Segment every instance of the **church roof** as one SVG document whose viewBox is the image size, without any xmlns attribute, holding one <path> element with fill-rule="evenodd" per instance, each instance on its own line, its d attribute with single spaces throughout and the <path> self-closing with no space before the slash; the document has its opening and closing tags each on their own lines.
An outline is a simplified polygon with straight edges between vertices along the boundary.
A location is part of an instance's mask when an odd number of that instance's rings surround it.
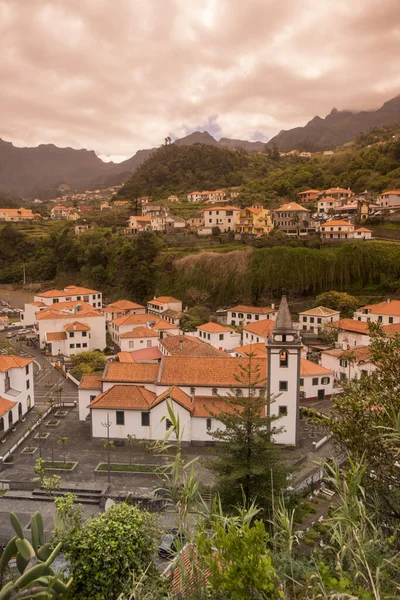
<svg viewBox="0 0 400 600">
<path fill-rule="evenodd" d="M 286 296 L 283 294 L 280 304 L 277 316 L 275 322 L 274 331 L 277 332 L 293 331 L 293 327 L 290 313 L 288 305 Z"/>
</svg>

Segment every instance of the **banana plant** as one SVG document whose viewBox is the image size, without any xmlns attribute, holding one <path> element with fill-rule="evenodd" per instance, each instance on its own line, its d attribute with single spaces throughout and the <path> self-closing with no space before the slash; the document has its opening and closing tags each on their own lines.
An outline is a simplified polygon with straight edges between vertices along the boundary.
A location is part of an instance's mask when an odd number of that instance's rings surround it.
<svg viewBox="0 0 400 600">
<path fill-rule="evenodd" d="M 22 600 L 32 598 L 39 598 L 44 600 L 64 597 L 71 585 L 72 577 L 64 583 L 51 567 L 61 548 L 61 542 L 54 549 L 51 544 L 45 542 L 43 518 L 38 511 L 32 517 L 30 522 L 31 536 L 31 542 L 25 537 L 20 521 L 14 513 L 10 513 L 11 524 L 16 534 L 7 544 L 0 559 L 0 577 L 2 582 L 7 568 L 11 559 L 15 557 L 17 568 L 20 574 L 8 582 L 0 591 L 0 600 Z"/>
</svg>

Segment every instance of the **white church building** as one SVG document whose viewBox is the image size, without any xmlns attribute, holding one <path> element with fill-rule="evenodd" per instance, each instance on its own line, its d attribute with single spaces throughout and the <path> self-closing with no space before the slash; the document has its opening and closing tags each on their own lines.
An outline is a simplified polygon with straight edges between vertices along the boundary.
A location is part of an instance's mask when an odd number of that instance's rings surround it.
<svg viewBox="0 0 400 600">
<path fill-rule="evenodd" d="M 171 424 L 168 418 L 167 401 L 181 420 L 184 442 L 202 444 L 212 441 L 210 433 L 223 427 L 217 415 L 229 409 L 226 399 L 227 394 L 249 395 L 248 386 L 240 377 L 251 362 L 251 371 L 257 370 L 256 382 L 252 394 L 265 397 L 264 415 L 280 417 L 274 425 L 282 430 L 275 438 L 275 443 L 297 445 L 300 392 L 301 339 L 293 327 L 286 298 L 283 296 L 271 335 L 266 344 L 267 357 L 185 357 L 163 356 L 160 363 L 124 363 L 112 361 L 107 364 L 102 376 L 84 375 L 79 387 L 79 419 L 90 420 L 93 439 L 105 438 L 104 422 L 110 421 L 110 439 L 126 439 L 128 434 L 133 435 L 138 439 L 154 440 L 163 437 Z"/>
</svg>

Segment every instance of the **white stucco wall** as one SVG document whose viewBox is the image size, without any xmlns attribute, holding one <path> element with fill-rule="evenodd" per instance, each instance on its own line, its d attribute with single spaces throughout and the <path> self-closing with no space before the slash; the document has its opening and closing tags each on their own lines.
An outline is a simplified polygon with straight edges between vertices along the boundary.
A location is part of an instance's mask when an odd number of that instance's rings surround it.
<svg viewBox="0 0 400 600">
<path fill-rule="evenodd" d="M 154 337 L 143 337 L 141 338 L 128 339 L 120 338 L 119 344 L 121 351 L 131 351 L 144 349 L 154 347 L 158 347 L 158 338 Z"/>
<path fill-rule="evenodd" d="M 76 321 L 86 324 L 91 328 L 86 339 L 84 341 L 87 339 L 88 347 L 83 350 L 86 351 L 98 349 L 102 351 L 106 345 L 105 317 L 103 315 L 96 317 L 90 317 L 80 316 L 78 311 L 73 317 L 53 319 L 43 319 L 38 321 L 39 338 L 40 348 L 44 348 L 42 343 L 45 339 L 45 332 L 56 332 L 65 331 L 64 326 Z M 67 334 L 67 343 L 69 343 L 69 337 Z M 76 347 L 74 352 L 70 353 L 76 353 Z M 82 343 L 83 338 L 79 341 Z"/>
<path fill-rule="evenodd" d="M 241 341 L 241 335 L 232 330 L 231 331 L 227 330 L 223 332 L 211 333 L 198 329 L 195 336 L 196 337 L 201 340 L 206 342 L 212 346 L 217 349 L 227 350 L 231 350 L 236 347 L 240 345 Z M 220 339 L 221 335 L 223 339 Z"/>
<path fill-rule="evenodd" d="M 86 417 L 90 414 L 90 410 L 88 407 L 89 403 L 101 392 L 99 390 L 91 389 L 93 390 L 81 389 L 78 388 L 78 402 L 79 416 L 79 420 L 85 421 Z"/>
</svg>

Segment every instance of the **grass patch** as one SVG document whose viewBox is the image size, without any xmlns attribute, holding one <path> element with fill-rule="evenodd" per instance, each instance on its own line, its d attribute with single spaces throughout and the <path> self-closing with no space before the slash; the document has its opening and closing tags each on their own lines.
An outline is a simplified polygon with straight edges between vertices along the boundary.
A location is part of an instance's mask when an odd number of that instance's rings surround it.
<svg viewBox="0 0 400 600">
<path fill-rule="evenodd" d="M 3 496 L 5 494 L 7 490 L 3 489 L 1 489 L 0 492 L 0 496 Z"/>
<path fill-rule="evenodd" d="M 149 473 L 156 472 L 158 468 L 157 465 L 141 465 L 135 464 L 131 465 L 127 464 L 123 464 L 111 463 L 110 467 L 110 471 L 138 472 Z M 96 470 L 99 471 L 108 471 L 108 465 L 105 463 L 101 463 Z"/>
<path fill-rule="evenodd" d="M 45 461 L 44 464 L 45 469 L 55 469 L 72 470 L 76 463 L 75 462 L 71 462 L 53 461 L 55 462 L 49 461 Z"/>
</svg>

